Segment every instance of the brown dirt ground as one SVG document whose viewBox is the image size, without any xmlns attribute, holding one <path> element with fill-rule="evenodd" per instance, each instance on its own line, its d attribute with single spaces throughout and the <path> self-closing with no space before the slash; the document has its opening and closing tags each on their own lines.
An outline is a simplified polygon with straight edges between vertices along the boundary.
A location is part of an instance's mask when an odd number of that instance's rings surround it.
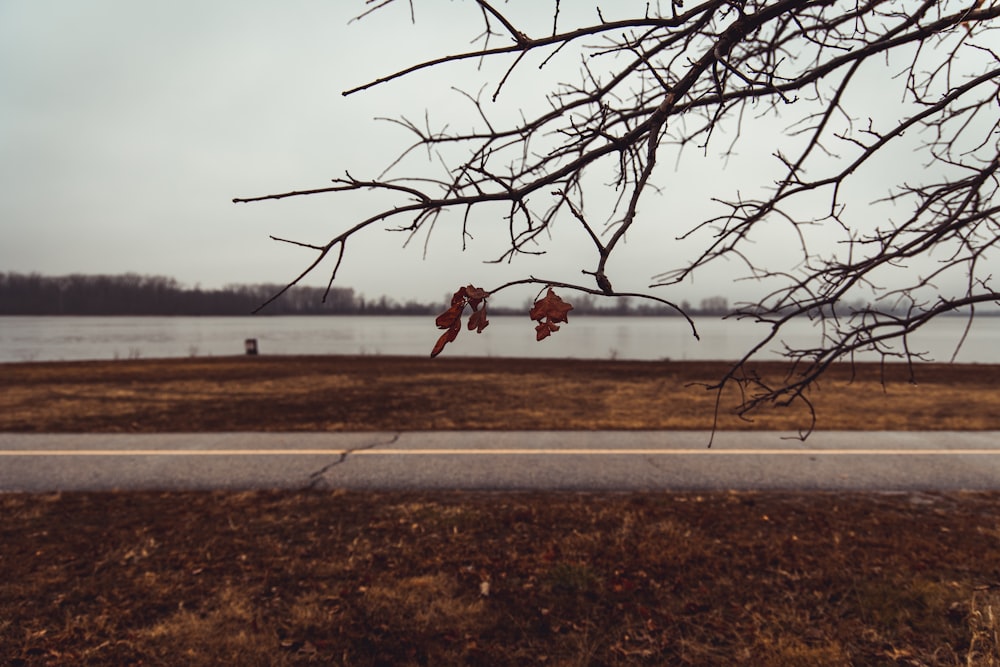
<svg viewBox="0 0 1000 667">
<path fill-rule="evenodd" d="M 571 494 L 268 492 L 247 493 L 146 493 L 0 494 L 0 665 L 937 665 L 1000 666 L 1000 493 L 897 494 L 683 493 Z M 708 428 L 715 396 L 688 383 L 711 381 L 724 369 L 720 364 L 367 358 L 262 358 L 15 364 L 0 366 L 0 431 L 383 430 L 457 428 Z M 893 367 L 883 389 L 875 367 L 862 367 L 852 384 L 846 369 L 837 369 L 814 394 L 821 428 L 1000 428 L 1000 380 L 995 366 L 921 366 L 914 386 Z M 773 409 L 750 425 L 725 417 L 723 428 L 795 428 L 807 414 Z"/>
</svg>

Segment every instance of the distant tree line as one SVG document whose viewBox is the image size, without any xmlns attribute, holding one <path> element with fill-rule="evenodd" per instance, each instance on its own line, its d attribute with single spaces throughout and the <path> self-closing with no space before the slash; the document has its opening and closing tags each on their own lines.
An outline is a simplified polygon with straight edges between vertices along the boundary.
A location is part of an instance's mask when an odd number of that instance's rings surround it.
<svg viewBox="0 0 1000 667">
<path fill-rule="evenodd" d="M 659 303 L 636 300 L 626 297 L 607 298 L 588 294 L 578 294 L 569 299 L 573 306 L 573 314 L 621 316 L 645 316 L 670 317 L 679 316 L 677 311 Z M 684 311 L 696 315 L 724 316 L 730 312 L 729 300 L 721 295 L 701 299 L 696 305 L 686 300 L 681 304 Z M 526 312 L 526 308 L 516 313 Z"/>
<path fill-rule="evenodd" d="M 132 273 L 120 275 L 90 275 L 76 274 L 54 277 L 35 274 L 0 273 L 0 314 L 11 315 L 246 315 L 253 311 L 280 287 L 273 285 L 235 285 L 217 289 L 188 288 L 180 285 L 175 279 L 159 276 L 144 276 Z M 267 306 L 263 312 L 274 315 L 347 313 L 356 312 L 359 302 L 351 288 L 333 288 L 323 303 L 321 288 L 301 287 L 288 293 L 281 299 Z"/>
<path fill-rule="evenodd" d="M 44 276 L 39 274 L 0 273 L 0 315 L 245 315 L 254 311 L 283 286 L 274 284 L 232 285 L 217 289 L 185 288 L 173 278 L 133 274 Z M 399 302 L 387 296 L 371 299 L 358 295 L 350 288 L 332 288 L 323 300 L 325 288 L 297 286 L 260 310 L 263 315 L 369 314 L 374 315 L 436 315 L 451 297 L 447 294 L 440 303 Z M 633 304 L 629 299 L 604 299 L 582 293 L 572 300 L 574 314 L 626 316 L 674 316 L 677 312 L 654 303 Z M 685 310 L 698 314 L 723 315 L 730 311 L 728 301 L 723 297 L 711 297 L 700 301 L 697 307 L 685 302 Z M 524 308 L 490 307 L 490 313 L 524 315 L 530 305 Z"/>
</svg>

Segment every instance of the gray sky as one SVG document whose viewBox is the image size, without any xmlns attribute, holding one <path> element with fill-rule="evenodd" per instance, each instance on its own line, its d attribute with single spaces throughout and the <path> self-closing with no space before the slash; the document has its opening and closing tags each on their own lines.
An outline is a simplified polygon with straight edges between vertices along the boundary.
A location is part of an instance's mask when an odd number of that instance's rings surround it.
<svg viewBox="0 0 1000 667">
<path fill-rule="evenodd" d="M 390 162 L 407 136 L 374 116 L 421 118 L 425 109 L 461 120 L 460 98 L 448 89 L 476 75 L 471 65 L 446 68 L 345 98 L 340 92 L 426 57 L 465 50 L 480 27 L 475 9 L 464 3 L 417 3 L 417 26 L 410 23 L 406 2 L 358 23 L 348 24 L 363 2 L 304 0 L 278 3 L 255 0 L 183 1 L 152 3 L 117 0 L 5 0 L 0 7 L 0 270 L 49 274 L 133 272 L 174 277 L 187 286 L 217 287 L 232 283 L 288 282 L 313 258 L 311 252 L 269 240 L 269 234 L 320 244 L 382 204 L 331 195 L 236 206 L 231 198 L 324 186 L 348 169 L 357 177 L 372 177 Z M 476 240 L 463 255 L 457 225 L 436 230 L 424 258 L 422 236 L 405 249 L 403 236 L 370 231 L 350 245 L 338 282 L 369 296 L 387 294 L 399 300 L 434 300 L 468 282 L 488 287 L 530 274 L 568 281 L 580 280 L 580 252 L 591 252 L 579 229 L 557 228 L 553 252 L 542 261 L 526 258 L 510 266 L 484 265 L 496 255 L 504 224 L 485 219 L 476 221 Z M 777 167 L 771 139 L 749 141 L 724 173 L 717 156 L 694 157 L 647 206 L 662 206 L 666 218 L 690 219 L 723 174 L 734 183 Z M 685 251 L 673 241 L 681 226 L 634 232 L 624 253 L 610 266 L 617 289 L 641 289 Z M 731 276 L 722 271 L 662 296 L 679 301 L 733 291 Z M 506 95 L 529 107 L 542 101 L 512 84 Z M 329 273 L 321 269 L 305 284 L 324 285 Z M 516 304 L 535 294 L 532 287 L 510 299 Z M 780 254 L 786 250 L 765 242 L 761 247 Z M 546 11 L 530 18 L 552 21 Z"/>
<path fill-rule="evenodd" d="M 279 3 L 248 0 L 154 3 L 119 0 L 28 0 L 0 2 L 0 183 L 0 270 L 49 274 L 134 272 L 175 277 L 188 286 L 216 287 L 231 283 L 286 282 L 311 260 L 309 252 L 269 240 L 269 234 L 320 244 L 370 208 L 333 196 L 235 206 L 231 198 L 322 186 L 348 169 L 358 177 L 375 175 L 390 161 L 405 135 L 373 117 L 447 112 L 459 98 L 445 99 L 455 78 L 476 73 L 453 67 L 345 98 L 340 91 L 389 72 L 420 57 L 464 50 L 480 28 L 475 10 L 451 3 L 418 7 L 417 26 L 411 25 L 405 3 L 357 23 L 348 24 L 363 3 L 313 0 Z M 351 245 L 338 282 L 370 296 L 386 293 L 398 299 L 434 300 L 468 282 L 490 286 L 531 273 L 567 280 L 579 280 L 579 249 L 588 247 L 584 239 L 571 236 L 541 264 L 526 260 L 511 267 L 482 264 L 497 254 L 491 233 L 484 228 L 469 251 L 461 255 L 459 234 L 446 229 L 436 231 L 424 260 L 422 237 L 403 249 L 404 236 L 370 232 Z M 647 258 L 621 261 L 615 283 L 641 290 L 664 263 L 639 240 L 632 247 Z M 323 284 L 329 274 L 321 270 L 306 284 Z M 716 285 L 704 285 L 697 293 L 716 294 Z M 529 287 L 514 303 L 534 294 Z"/>
<path fill-rule="evenodd" d="M 365 36 L 360 29 L 347 29 L 347 2 L 210 2 L 135 3 L 120 1 L 71 2 L 43 1 L 0 3 L 0 189 L 0 211 L 5 241 L 0 247 L 0 267 L 10 271 L 113 273 L 129 271 L 173 276 L 185 283 L 215 286 L 236 282 L 285 281 L 305 258 L 266 239 L 269 233 L 296 236 L 299 226 L 333 218 L 334 201 L 239 207 L 231 203 L 232 196 L 319 185 L 363 157 L 363 147 L 340 134 L 345 127 L 369 124 L 372 105 L 341 99 L 340 89 L 379 69 L 377 62 L 359 67 L 357 53 Z"/>
</svg>

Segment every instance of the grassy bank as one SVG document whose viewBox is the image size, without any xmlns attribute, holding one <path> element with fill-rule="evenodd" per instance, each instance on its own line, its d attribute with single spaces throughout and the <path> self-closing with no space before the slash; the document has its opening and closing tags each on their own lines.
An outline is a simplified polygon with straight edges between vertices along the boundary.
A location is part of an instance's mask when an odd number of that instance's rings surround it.
<svg viewBox="0 0 1000 667">
<path fill-rule="evenodd" d="M 378 357 L 234 357 L 103 362 L 3 364 L 0 391 L 0 431 L 114 432 L 253 431 L 332 431 L 471 429 L 704 429 L 712 427 L 717 395 L 703 386 L 717 381 L 728 367 L 723 362 L 660 362 Z M 898 430 L 1000 429 L 1000 369 L 991 366 L 934 364 L 919 366 L 913 384 L 905 366 L 864 365 L 835 367 L 808 395 L 816 407 L 819 429 Z M 803 404 L 763 411 L 750 423 L 731 414 L 740 398 L 735 389 L 720 397 L 720 429 L 794 430 L 809 424 L 809 412 Z M 751 369 L 764 378 L 778 378 L 788 372 L 786 364 L 762 362 Z"/>
</svg>

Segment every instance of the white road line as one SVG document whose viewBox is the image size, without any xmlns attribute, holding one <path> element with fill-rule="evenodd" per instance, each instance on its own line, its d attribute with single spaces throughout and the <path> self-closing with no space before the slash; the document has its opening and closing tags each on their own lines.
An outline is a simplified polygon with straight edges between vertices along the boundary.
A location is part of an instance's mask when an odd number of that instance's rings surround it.
<svg viewBox="0 0 1000 667">
<path fill-rule="evenodd" d="M 487 449 L 460 449 L 438 448 L 398 449 L 227 449 L 205 450 L 181 449 L 85 449 L 77 450 L 55 449 L 0 450 L 0 457 L 74 457 L 211 456 L 343 456 L 566 456 L 739 456 L 987 456 L 1000 455 L 1000 449 L 853 449 L 748 449 L 696 448 L 678 449 L 624 448 L 620 449 L 552 448 L 543 449 L 521 448 Z"/>
</svg>

